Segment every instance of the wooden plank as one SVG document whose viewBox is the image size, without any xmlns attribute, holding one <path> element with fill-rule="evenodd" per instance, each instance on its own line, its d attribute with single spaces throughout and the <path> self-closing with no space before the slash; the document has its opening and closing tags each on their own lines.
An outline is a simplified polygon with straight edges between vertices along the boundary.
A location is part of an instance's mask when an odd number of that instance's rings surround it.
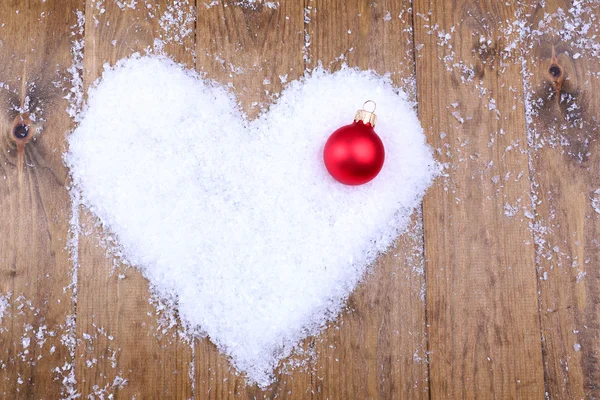
<svg viewBox="0 0 600 400">
<path fill-rule="evenodd" d="M 0 398 L 59 398 L 67 396 L 70 383 L 62 380 L 71 374 L 74 326 L 70 323 L 74 309 L 70 286 L 72 269 L 66 245 L 69 237 L 70 202 L 66 184 L 68 173 L 61 160 L 65 134 L 73 125 L 66 112 L 67 103 L 64 99 L 65 71 L 71 63 L 69 26 L 76 24 L 77 18 L 73 10 L 79 6 L 79 0 L 36 2 L 7 1 L 0 2 L 0 58 L 2 62 L 0 73 L 0 230 L 0 296 L 9 295 L 9 308 L 0 323 Z M 15 143 L 12 129 L 21 123 L 29 126 L 27 136 Z"/>
<path fill-rule="evenodd" d="M 424 201 L 424 217 L 430 364 L 430 389 L 432 398 L 544 398 L 544 389 L 536 275 L 533 239 L 521 206 L 530 206 L 530 187 L 522 86 L 521 66 L 517 55 L 507 54 L 505 49 L 513 42 L 519 43 L 518 32 L 508 29 L 515 19 L 516 5 L 510 2 L 484 2 L 468 0 L 440 1 L 416 0 L 414 4 L 416 49 L 420 49 L 417 58 L 417 88 L 420 118 L 431 144 L 438 152 L 439 159 L 447 165 L 448 177 L 438 180 L 429 191 Z M 520 210 L 517 214 L 505 213 L 506 206 Z"/>
<path fill-rule="evenodd" d="M 329 327 L 316 341 L 316 378 L 313 383 L 316 399 L 428 398 L 428 379 L 424 291 L 422 219 L 416 215 L 407 233 L 397 240 L 396 247 L 380 259 L 348 302 L 349 311 Z M 390 1 L 366 2 L 357 0 L 339 1 L 318 0 L 307 2 L 307 33 L 309 66 L 315 67 L 321 62 L 326 69 L 337 70 L 343 63 L 363 69 L 372 69 L 380 73 L 389 73 L 396 84 L 412 93 L 415 69 L 412 39 L 411 1 Z M 365 100 L 357 99 L 357 104 Z"/>
<path fill-rule="evenodd" d="M 304 40 L 304 19 L 302 2 L 290 0 L 280 0 L 274 8 L 263 2 L 237 2 L 232 1 L 216 2 L 198 1 L 197 28 L 197 70 L 207 77 L 225 85 L 229 85 L 237 96 L 243 110 L 250 119 L 257 116 L 261 108 L 268 105 L 281 91 L 286 81 L 291 81 L 302 76 L 304 72 L 303 50 Z M 311 378 L 310 363 L 286 372 L 285 366 L 277 373 L 276 382 L 264 391 L 255 386 L 247 386 L 244 378 L 234 371 L 227 360 L 208 339 L 197 340 L 195 352 L 196 399 L 277 397 L 298 399 L 311 397 Z M 306 352 L 310 350 L 311 340 L 307 340 L 302 347 Z"/>
<path fill-rule="evenodd" d="M 90 395 L 107 397 L 113 395 L 125 398 L 191 398 L 191 383 L 192 347 L 178 336 L 177 327 L 164 331 L 155 307 L 148 301 L 150 297 L 148 283 L 138 270 L 118 265 L 113 257 L 106 255 L 106 248 L 102 243 L 103 233 L 96 227 L 94 217 L 82 209 L 79 251 L 79 297 L 77 309 L 77 322 L 78 342 L 76 372 L 79 392 L 85 398 Z M 175 6 L 185 9 L 185 2 L 164 0 L 147 4 L 140 2 L 132 7 L 127 5 L 136 2 L 113 2 L 87 1 L 86 6 L 84 83 L 87 88 L 101 73 L 104 62 L 113 64 L 118 60 L 157 44 L 154 40 L 162 37 L 163 43 L 173 36 L 173 32 L 166 32 L 161 26 L 172 24 L 162 17 Z M 194 14 L 188 6 L 187 12 L 192 16 L 186 27 L 192 30 L 190 35 L 166 44 L 165 50 L 178 61 L 192 67 L 194 42 L 193 29 Z"/>
<path fill-rule="evenodd" d="M 528 26 L 544 26 L 527 42 L 526 69 L 529 82 L 529 102 L 531 146 L 536 150 L 532 157 L 532 165 L 536 206 L 535 218 L 537 257 L 540 278 L 541 310 L 546 386 L 549 398 L 589 399 L 600 398 L 600 271 L 600 244 L 597 239 L 600 228 L 600 192 L 595 193 L 600 187 L 600 177 L 597 173 L 600 159 L 597 137 L 600 114 L 600 65 L 597 54 L 583 49 L 581 45 L 598 43 L 599 28 L 593 22 L 587 30 L 581 29 L 584 25 L 600 17 L 600 5 L 585 1 L 571 9 L 574 5 L 569 1 L 551 0 L 540 6 L 532 3 L 530 8 L 526 9 Z M 589 7 L 577 20 L 572 13 Z M 573 23 L 573 31 L 566 30 L 565 22 Z M 560 8 L 563 16 L 556 17 Z M 564 36 L 567 31 L 571 37 Z"/>
</svg>

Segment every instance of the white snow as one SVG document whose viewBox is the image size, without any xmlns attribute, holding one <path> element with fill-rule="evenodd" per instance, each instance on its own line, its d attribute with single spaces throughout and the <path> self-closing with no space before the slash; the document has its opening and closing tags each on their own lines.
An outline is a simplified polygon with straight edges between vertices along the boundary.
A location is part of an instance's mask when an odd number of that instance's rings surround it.
<svg viewBox="0 0 600 400">
<path fill-rule="evenodd" d="M 9 307 L 9 296 L 11 295 L 1 295 L 0 293 L 0 328 L 4 317 L 7 313 L 7 311 Z"/>
<path fill-rule="evenodd" d="M 230 3 L 236 6 L 243 7 L 255 10 L 261 5 L 271 9 L 279 9 L 279 1 L 251 0 L 237 0 L 231 3 L 218 0 L 214 0 L 210 1 L 206 0 L 202 3 L 207 9 L 220 4 L 223 3 L 226 8 Z"/>
<path fill-rule="evenodd" d="M 162 298 L 176 298 L 181 320 L 192 331 L 208 335 L 250 379 L 263 387 L 271 382 L 273 370 L 303 337 L 317 333 L 327 321 L 336 317 L 344 301 L 379 254 L 389 248 L 398 234 L 406 228 L 411 214 L 438 171 L 414 111 L 403 92 L 393 86 L 388 79 L 372 73 L 345 68 L 331 75 L 318 69 L 301 81 L 290 82 L 276 103 L 254 121 L 247 121 L 226 89 L 202 79 L 165 58 L 135 56 L 106 71 L 97 87 L 92 88 L 78 128 L 69 137 L 69 152 L 65 156 L 82 201 L 119 240 L 127 262 L 140 268 Z M 325 140 L 335 129 L 352 121 L 355 112 L 367 98 L 377 102 L 377 131 L 386 146 L 386 162 L 380 175 L 369 184 L 353 188 L 339 184 L 328 175 L 321 158 Z"/>
<path fill-rule="evenodd" d="M 594 197 L 591 198 L 591 201 L 592 207 L 596 213 L 600 214 L 600 189 L 598 189 L 594 191 Z"/>
<path fill-rule="evenodd" d="M 71 85 L 69 91 L 65 97 L 69 102 L 67 110 L 70 117 L 76 119 L 80 111 L 83 104 L 83 76 L 84 54 L 84 44 L 85 46 L 84 36 L 85 16 L 83 12 L 79 10 L 76 10 L 77 20 L 77 24 L 71 27 L 74 38 L 71 47 L 71 53 L 73 57 L 72 65 L 68 69 L 69 78 Z"/>
<path fill-rule="evenodd" d="M 180 0 L 172 4 L 167 5 L 165 11 L 159 19 L 159 25 L 161 28 L 161 32 L 160 36 L 163 43 L 171 43 L 184 44 L 184 40 L 192 35 L 193 35 L 195 27 L 195 7 L 187 0 Z"/>
</svg>

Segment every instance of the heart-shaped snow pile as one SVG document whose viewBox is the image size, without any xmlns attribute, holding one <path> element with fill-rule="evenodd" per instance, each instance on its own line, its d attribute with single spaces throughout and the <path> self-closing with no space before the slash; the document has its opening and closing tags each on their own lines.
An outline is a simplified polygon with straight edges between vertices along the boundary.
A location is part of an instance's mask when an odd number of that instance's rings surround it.
<svg viewBox="0 0 600 400">
<path fill-rule="evenodd" d="M 326 321 L 335 317 L 371 262 L 391 245 L 400 232 L 406 228 L 409 217 L 435 175 L 435 164 L 416 116 L 405 95 L 384 77 L 347 68 L 332 74 L 321 71 L 289 84 L 275 103 L 257 119 L 249 123 L 226 88 L 207 81 L 162 57 L 134 57 L 106 70 L 99 84 L 89 92 L 88 106 L 78 127 L 69 138 L 70 149 L 66 158 L 82 200 L 117 237 L 127 262 L 140 268 L 162 296 L 176 296 L 180 317 L 189 328 L 205 332 L 231 359 L 234 365 L 262 387 L 270 383 L 275 366 L 306 336 L 317 333 Z M 377 103 L 378 122 L 376 129 L 386 148 L 386 162 L 380 175 L 371 183 L 357 187 L 343 186 L 328 175 L 323 163 L 322 150 L 329 135 L 338 127 L 351 123 L 355 112 L 369 98 Z"/>
</svg>

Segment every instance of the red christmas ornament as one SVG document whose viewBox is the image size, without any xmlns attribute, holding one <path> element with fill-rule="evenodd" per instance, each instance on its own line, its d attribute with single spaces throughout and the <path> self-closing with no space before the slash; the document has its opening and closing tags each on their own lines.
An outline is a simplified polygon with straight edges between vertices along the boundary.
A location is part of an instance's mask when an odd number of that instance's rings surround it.
<svg viewBox="0 0 600 400">
<path fill-rule="evenodd" d="M 375 112 L 375 103 L 370 100 L 363 105 L 363 109 L 358 111 L 353 123 L 339 128 L 330 136 L 325 145 L 324 152 L 324 163 L 329 173 L 340 182 L 347 185 L 359 185 L 367 183 L 376 177 L 381 170 L 384 163 L 385 155 L 384 145 L 374 130 L 376 117 Z M 367 111 L 364 107 L 369 103 L 373 103 L 373 111 Z"/>
</svg>

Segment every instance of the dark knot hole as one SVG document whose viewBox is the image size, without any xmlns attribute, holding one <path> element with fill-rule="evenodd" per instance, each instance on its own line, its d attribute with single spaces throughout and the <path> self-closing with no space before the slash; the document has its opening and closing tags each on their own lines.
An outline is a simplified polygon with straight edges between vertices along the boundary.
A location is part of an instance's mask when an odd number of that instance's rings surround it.
<svg viewBox="0 0 600 400">
<path fill-rule="evenodd" d="M 549 73 L 553 78 L 558 79 L 562 74 L 562 70 L 558 65 L 554 64 L 549 67 Z"/>
<path fill-rule="evenodd" d="M 19 124 L 15 126 L 13 130 L 13 134 L 16 139 L 24 139 L 28 137 L 29 133 L 30 130 L 28 125 L 24 124 Z"/>
</svg>

